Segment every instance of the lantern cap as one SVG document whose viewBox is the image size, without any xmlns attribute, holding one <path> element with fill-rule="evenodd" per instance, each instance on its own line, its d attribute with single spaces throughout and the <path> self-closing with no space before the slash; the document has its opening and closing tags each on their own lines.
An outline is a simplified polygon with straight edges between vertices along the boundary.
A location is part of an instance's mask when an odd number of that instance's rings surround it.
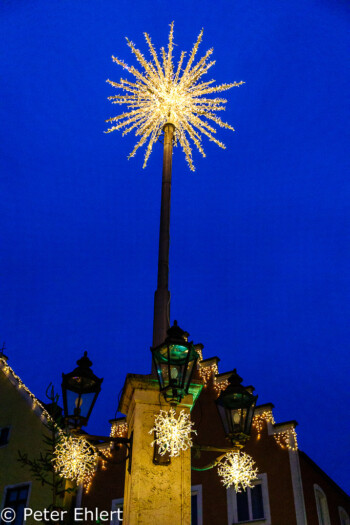
<svg viewBox="0 0 350 525">
<path fill-rule="evenodd" d="M 84 368 L 90 368 L 92 365 L 93 364 L 91 360 L 87 357 L 87 351 L 84 351 L 83 357 L 78 360 L 77 361 L 76 363 L 79 367 Z"/>
<path fill-rule="evenodd" d="M 224 406 L 228 408 L 233 408 L 242 404 L 244 406 L 248 406 L 253 403 L 255 404 L 258 396 L 254 396 L 249 390 L 254 390 L 254 387 L 245 387 L 241 384 L 243 380 L 238 374 L 236 369 L 234 369 L 228 379 L 229 384 L 220 394 L 220 395 L 216 401 L 217 404 Z"/>
<path fill-rule="evenodd" d="M 167 337 L 165 341 L 165 343 L 179 343 L 188 342 L 188 339 L 189 333 L 181 329 L 178 325 L 177 321 L 175 319 L 173 326 L 170 327 L 167 331 Z"/>
<path fill-rule="evenodd" d="M 87 355 L 87 351 L 84 351 L 84 353 L 83 357 L 82 357 L 76 361 L 77 366 L 71 373 L 66 375 L 86 378 L 91 379 L 97 382 L 102 381 L 95 375 L 91 369 L 92 364 L 93 364 L 91 360 L 89 359 Z"/>
<path fill-rule="evenodd" d="M 66 374 L 62 373 L 63 381 L 67 388 L 73 391 L 78 392 L 83 392 L 87 393 L 96 391 L 96 390 L 100 391 L 100 386 L 103 381 L 103 378 L 98 378 L 93 372 L 90 367 L 92 366 L 92 362 L 87 355 L 87 351 L 84 351 L 83 355 L 76 363 L 78 366 L 71 372 Z"/>
<path fill-rule="evenodd" d="M 228 379 L 229 384 L 235 386 L 237 386 L 241 384 L 243 380 L 243 378 L 241 378 L 237 372 L 237 371 L 236 367 L 232 372 L 232 373 Z"/>
</svg>

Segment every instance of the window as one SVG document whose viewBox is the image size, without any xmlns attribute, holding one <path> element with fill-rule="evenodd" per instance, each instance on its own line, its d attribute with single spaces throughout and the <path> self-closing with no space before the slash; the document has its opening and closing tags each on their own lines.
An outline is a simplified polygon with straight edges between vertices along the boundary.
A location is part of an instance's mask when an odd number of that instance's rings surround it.
<svg viewBox="0 0 350 525">
<path fill-rule="evenodd" d="M 252 522 L 257 524 L 262 523 L 265 525 L 270 525 L 271 523 L 270 511 L 268 494 L 267 479 L 267 474 L 260 474 L 253 487 L 238 493 L 232 488 L 227 489 L 228 507 L 228 523 L 248 523 Z"/>
<path fill-rule="evenodd" d="M 112 519 L 110 523 L 110 525 L 122 525 L 123 523 L 123 498 L 118 498 L 120 499 L 116 499 L 112 500 L 112 505 L 111 509 L 112 511 L 116 511 L 116 513 L 112 515 Z"/>
<path fill-rule="evenodd" d="M 30 485 L 28 484 L 24 484 L 6 488 L 5 497 L 3 508 L 12 508 L 16 515 L 15 521 L 10 522 L 14 525 L 22 525 L 24 521 L 24 509 L 27 505 Z M 1 524 L 5 524 L 5 522 L 1 520 Z"/>
<path fill-rule="evenodd" d="M 203 521 L 202 514 L 202 485 L 195 485 L 191 487 L 191 525 L 202 525 Z"/>
<path fill-rule="evenodd" d="M 348 514 L 343 507 L 338 507 L 340 521 L 340 525 L 350 525 L 350 519 Z"/>
<path fill-rule="evenodd" d="M 316 503 L 318 518 L 319 525 L 331 525 L 328 509 L 327 499 L 325 494 L 322 489 L 318 485 L 314 485 L 314 487 Z"/>
<path fill-rule="evenodd" d="M 251 488 L 244 492 L 237 493 L 237 506 L 238 522 L 260 519 L 265 519 L 262 495 L 262 487 L 260 483 Z"/>
<path fill-rule="evenodd" d="M 9 436 L 10 428 L 8 427 L 2 427 L 4 428 L 0 428 L 0 447 L 7 445 L 9 440 Z"/>
</svg>

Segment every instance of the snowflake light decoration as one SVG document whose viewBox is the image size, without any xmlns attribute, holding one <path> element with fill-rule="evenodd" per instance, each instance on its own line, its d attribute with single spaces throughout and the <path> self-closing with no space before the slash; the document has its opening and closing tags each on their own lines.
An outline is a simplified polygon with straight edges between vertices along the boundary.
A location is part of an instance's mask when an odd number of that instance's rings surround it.
<svg viewBox="0 0 350 525">
<path fill-rule="evenodd" d="M 75 481 L 78 483 L 88 483 L 94 472 L 97 461 L 98 455 L 96 451 L 85 439 L 80 437 L 64 436 L 54 451 L 53 465 L 55 470 L 61 477 Z"/>
<path fill-rule="evenodd" d="M 150 433 L 155 432 L 155 440 L 151 443 L 152 447 L 156 443 L 158 447 L 158 451 L 161 456 L 168 452 L 170 457 L 174 457 L 179 456 L 181 451 L 185 451 L 193 445 L 191 434 L 197 432 L 191 428 L 195 424 L 190 421 L 190 416 L 182 409 L 178 417 L 176 417 L 176 411 L 172 408 L 168 411 L 161 410 L 159 414 L 155 418 L 155 426 L 148 432 Z"/>
<path fill-rule="evenodd" d="M 247 453 L 236 451 L 228 452 L 218 466 L 218 474 L 221 478 L 223 485 L 227 488 L 233 485 L 236 492 L 240 492 L 245 489 L 253 486 L 252 482 L 257 478 L 257 468 L 254 468 L 255 464 L 254 460 Z"/>
<path fill-rule="evenodd" d="M 201 79 L 216 62 L 208 60 L 214 51 L 211 47 L 196 64 L 195 59 L 203 33 L 202 29 L 193 47 L 186 65 L 184 65 L 186 52 L 182 52 L 176 67 L 173 61 L 173 34 L 174 22 L 170 27 L 167 53 L 162 46 L 160 59 L 148 34 L 144 33 L 152 60 L 147 60 L 131 41 L 127 40 L 128 45 L 143 69 L 138 69 L 113 56 L 112 60 L 134 76 L 133 82 L 122 78 L 119 82 L 107 81 L 112 86 L 123 91 L 123 94 L 109 97 L 113 104 L 127 105 L 128 111 L 107 120 L 106 122 L 117 123 L 106 131 L 122 130 L 124 135 L 135 129 L 135 136 L 141 137 L 128 157 L 133 157 L 139 147 L 143 146 L 148 140 L 143 167 L 146 165 L 154 144 L 157 140 L 165 124 L 170 123 L 175 126 L 175 137 L 179 142 L 184 152 L 190 169 L 194 171 L 190 138 L 204 158 L 205 156 L 202 144 L 202 135 L 206 136 L 220 147 L 225 149 L 225 145 L 214 137 L 216 130 L 212 124 L 235 131 L 233 127 L 222 121 L 215 113 L 225 110 L 226 98 L 209 98 L 212 94 L 222 92 L 245 83 L 241 81 L 214 86 L 215 80 L 201 81 Z"/>
</svg>

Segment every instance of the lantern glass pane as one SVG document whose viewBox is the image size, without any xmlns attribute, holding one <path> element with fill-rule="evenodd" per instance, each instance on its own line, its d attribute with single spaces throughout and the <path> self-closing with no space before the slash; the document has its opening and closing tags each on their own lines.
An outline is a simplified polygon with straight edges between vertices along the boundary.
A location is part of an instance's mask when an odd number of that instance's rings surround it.
<svg viewBox="0 0 350 525">
<path fill-rule="evenodd" d="M 194 362 L 192 359 L 188 364 L 187 367 L 185 377 L 184 387 L 187 389 L 188 388 L 192 373 Z"/>
<path fill-rule="evenodd" d="M 95 397 L 96 393 L 92 393 L 84 394 L 80 395 L 69 390 L 68 389 L 67 394 L 68 416 L 78 416 L 86 418 L 88 414 Z"/>
<path fill-rule="evenodd" d="M 171 363 L 178 364 L 183 364 L 186 362 L 189 349 L 185 346 L 179 345 L 175 344 L 177 345 L 169 345 L 169 358 Z"/>
<path fill-rule="evenodd" d="M 230 423 L 231 419 L 230 415 L 230 411 L 225 409 L 223 406 L 219 405 L 217 405 L 224 428 L 225 435 L 231 433 Z"/>
<path fill-rule="evenodd" d="M 247 416 L 248 412 L 247 408 L 244 408 L 242 411 L 242 429 L 241 427 L 242 432 L 247 433 Z"/>
<path fill-rule="evenodd" d="M 249 434 L 251 426 L 252 420 L 253 409 L 251 407 L 248 411 L 247 409 L 246 419 L 245 428 L 245 433 Z"/>
<path fill-rule="evenodd" d="M 163 388 L 169 384 L 169 371 L 168 364 L 166 363 L 161 363 L 158 368 L 159 370 L 159 374 L 160 378 L 161 388 Z"/>
</svg>

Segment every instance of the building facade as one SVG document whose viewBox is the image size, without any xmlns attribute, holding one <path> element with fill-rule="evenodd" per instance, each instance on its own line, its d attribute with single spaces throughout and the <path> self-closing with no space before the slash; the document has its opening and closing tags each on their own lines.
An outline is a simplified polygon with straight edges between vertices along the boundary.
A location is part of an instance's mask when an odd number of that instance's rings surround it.
<svg viewBox="0 0 350 525">
<path fill-rule="evenodd" d="M 26 506 L 34 511 L 49 509 L 52 504 L 52 491 L 50 487 L 41 483 L 33 474 L 28 467 L 23 465 L 19 460 L 19 452 L 23 455 L 27 454 L 30 459 L 39 458 L 41 453 L 45 453 L 47 446 L 44 440 L 46 433 L 45 424 L 49 415 L 45 407 L 32 393 L 9 365 L 5 356 L 0 356 L 0 397 L 1 401 L 0 418 L 0 510 L 12 508 L 16 514 L 16 518 L 12 523 L 19 525 L 23 523 L 23 510 Z M 27 520 L 28 525 L 39 523 L 31 516 Z M 0 521 L 1 525 L 6 524 L 5 515 Z M 8 523 L 12 516 L 8 515 Z"/>
</svg>

